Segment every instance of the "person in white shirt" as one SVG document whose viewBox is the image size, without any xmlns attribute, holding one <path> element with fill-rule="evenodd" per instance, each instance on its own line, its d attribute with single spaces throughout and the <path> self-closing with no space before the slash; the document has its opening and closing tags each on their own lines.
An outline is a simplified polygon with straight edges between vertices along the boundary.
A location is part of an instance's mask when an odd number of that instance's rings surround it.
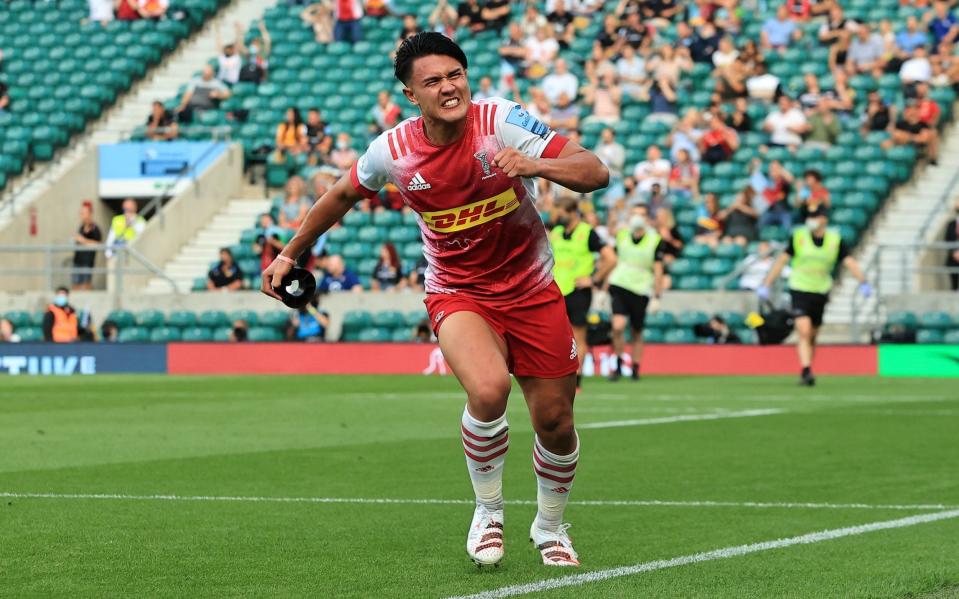
<svg viewBox="0 0 959 599">
<path fill-rule="evenodd" d="M 928 82 L 932 77 L 932 66 L 929 60 L 925 46 L 919 46 L 915 48 L 912 57 L 902 63 L 899 73 L 902 83 L 906 85 L 919 82 Z"/>
<path fill-rule="evenodd" d="M 109 22 L 114 20 L 114 0 L 88 0 L 89 12 L 89 21 L 98 22 L 102 25 L 105 25 Z"/>
<path fill-rule="evenodd" d="M 732 38 L 728 36 L 725 36 L 720 39 L 718 49 L 712 54 L 712 62 L 717 69 L 722 69 L 728 67 L 735 61 L 739 54 L 738 50 L 734 46 Z"/>
<path fill-rule="evenodd" d="M 659 185 L 664 192 L 668 189 L 668 180 L 671 170 L 671 165 L 668 159 L 663 158 L 660 148 L 656 144 L 648 147 L 646 160 L 637 163 L 634 169 L 633 176 L 636 182 L 638 192 L 646 196 L 650 194 L 654 185 Z"/>
<path fill-rule="evenodd" d="M 551 104 L 556 104 L 560 96 L 565 93 L 570 99 L 575 99 L 578 94 L 579 82 L 576 76 L 568 71 L 567 62 L 561 58 L 555 61 L 554 72 L 543 78 L 542 84 L 542 88 L 547 98 Z"/>
<path fill-rule="evenodd" d="M 235 84 L 239 81 L 243 62 L 242 56 L 246 51 L 243 41 L 244 30 L 241 24 L 238 21 L 235 25 L 236 36 L 235 42 L 231 44 L 224 44 L 221 37 L 219 27 L 216 27 L 215 34 L 217 47 L 220 53 L 218 57 L 218 64 L 217 79 L 231 86 Z"/>
<path fill-rule="evenodd" d="M 615 63 L 616 72 L 619 78 L 623 93 L 627 94 L 635 98 L 641 99 L 646 90 L 645 87 L 648 83 L 645 60 L 637 54 L 634 48 L 627 44 L 622 45 L 621 57 Z"/>
<path fill-rule="evenodd" d="M 553 36 L 553 29 L 548 25 L 540 27 L 537 31 L 535 36 L 527 39 L 526 44 L 529 51 L 528 59 L 530 63 L 530 68 L 528 72 L 528 76 L 534 78 L 540 77 L 548 71 L 559 51 L 559 45 L 557 41 Z"/>
<path fill-rule="evenodd" d="M 785 95 L 779 97 L 777 109 L 768 114 L 763 123 L 763 129 L 770 134 L 770 144 L 778 146 L 794 147 L 802 144 L 802 136 L 809 128 L 807 120 L 805 116 L 792 99 Z"/>
</svg>

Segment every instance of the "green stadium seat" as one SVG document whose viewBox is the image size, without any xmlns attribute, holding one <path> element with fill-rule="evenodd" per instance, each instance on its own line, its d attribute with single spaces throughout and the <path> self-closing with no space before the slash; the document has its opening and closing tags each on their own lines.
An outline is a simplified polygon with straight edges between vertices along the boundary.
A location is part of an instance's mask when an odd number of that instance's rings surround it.
<svg viewBox="0 0 959 599">
<path fill-rule="evenodd" d="M 664 343 L 665 334 L 662 329 L 650 328 L 644 328 L 642 335 L 644 343 Z"/>
<path fill-rule="evenodd" d="M 146 328 L 153 328 L 162 327 L 165 321 L 163 313 L 157 310 L 144 310 L 135 314 L 135 325 Z"/>
<path fill-rule="evenodd" d="M 700 262 L 690 257 L 682 258 L 682 257 L 675 260 L 669 268 L 670 273 L 677 276 L 695 274 L 700 272 Z"/>
<path fill-rule="evenodd" d="M 645 322 L 645 328 L 652 328 L 665 329 L 673 327 L 676 323 L 676 318 L 672 313 L 660 311 L 652 312 L 647 314 Z"/>
<path fill-rule="evenodd" d="M 909 330 L 915 330 L 919 324 L 919 320 L 914 313 L 906 311 L 897 311 L 889 314 L 886 319 L 886 326 L 901 326 Z"/>
<path fill-rule="evenodd" d="M 403 342 L 412 341 L 412 331 L 407 329 L 400 329 L 398 328 L 393 330 L 391 341 L 396 342 Z"/>
<path fill-rule="evenodd" d="M 207 310 L 198 315 L 197 324 L 202 327 L 212 328 L 227 327 L 232 326 L 232 323 L 225 312 L 217 310 Z"/>
<path fill-rule="evenodd" d="M 353 310 L 345 312 L 342 326 L 345 331 L 359 331 L 372 326 L 373 324 L 373 316 L 370 312 L 357 310 Z"/>
<path fill-rule="evenodd" d="M 213 333 L 211 329 L 204 327 L 190 327 L 182 330 L 181 341 L 188 342 L 208 342 L 213 340 Z"/>
<path fill-rule="evenodd" d="M 922 344 L 940 344 L 944 342 L 945 336 L 943 331 L 939 329 L 920 329 L 917 333 L 916 342 Z"/>
<path fill-rule="evenodd" d="M 371 327 L 360 330 L 357 340 L 363 342 L 389 342 L 392 338 L 392 334 L 391 330 L 386 328 Z"/>
<path fill-rule="evenodd" d="M 236 310 L 229 313 L 228 317 L 231 322 L 239 320 L 245 320 L 250 328 L 259 324 L 259 318 L 256 312 L 249 310 Z"/>
<path fill-rule="evenodd" d="M 737 330 L 745 326 L 745 320 L 743 315 L 734 311 L 721 311 L 716 314 L 721 317 L 727 324 L 730 327 Z"/>
<path fill-rule="evenodd" d="M 685 328 L 693 327 L 694 325 L 708 322 L 709 318 L 708 314 L 704 312 L 696 310 L 688 310 L 680 313 L 677 317 L 676 323 L 678 327 Z"/>
<path fill-rule="evenodd" d="M 947 312 L 928 312 L 923 314 L 919 318 L 919 326 L 923 329 L 945 330 L 951 328 L 954 323 L 952 318 Z"/>
<path fill-rule="evenodd" d="M 697 339 L 692 330 L 689 330 L 681 328 L 676 328 L 666 331 L 663 338 L 663 342 L 673 344 L 686 344 L 697 343 Z"/>
<path fill-rule="evenodd" d="M 276 342 L 284 340 L 283 336 L 276 328 L 259 326 L 257 327 L 251 327 L 248 331 L 248 340 L 256 342 Z"/>
<path fill-rule="evenodd" d="M 947 344 L 954 345 L 959 345 L 959 330 L 953 330 L 946 332 L 943 338 L 943 342 Z"/>
<path fill-rule="evenodd" d="M 33 342 L 40 342 L 44 340 L 42 329 L 37 327 L 25 327 L 23 328 L 17 328 L 15 332 L 20 338 L 23 343 Z"/>
<path fill-rule="evenodd" d="M 372 319 L 372 325 L 375 327 L 390 328 L 405 327 L 405 319 L 402 313 L 398 311 L 381 311 L 373 314 Z"/>
<path fill-rule="evenodd" d="M 164 342 L 179 341 L 181 338 L 181 333 L 180 329 L 172 327 L 161 327 L 150 330 L 150 341 L 155 342 Z"/>
<path fill-rule="evenodd" d="M 31 325 L 31 316 L 29 312 L 25 311 L 9 311 L 2 316 L 10 321 L 16 329 L 29 326 Z"/>
<path fill-rule="evenodd" d="M 140 327 L 130 326 L 125 328 L 120 328 L 118 336 L 118 341 L 122 343 L 145 342 L 150 341 L 150 330 Z"/>
<path fill-rule="evenodd" d="M 404 316 L 404 324 L 408 327 L 414 327 L 424 320 L 429 320 L 429 317 L 425 310 L 415 310 L 407 313 Z"/>
<path fill-rule="evenodd" d="M 109 313 L 108 313 L 105 320 L 111 320 L 117 324 L 121 331 L 125 328 L 135 326 L 135 318 L 132 312 L 124 310 L 115 310 Z"/>
<path fill-rule="evenodd" d="M 277 329 L 282 329 L 288 326 L 290 318 L 287 312 L 283 311 L 268 311 L 260 314 L 258 321 L 259 326 L 267 327 Z"/>
</svg>

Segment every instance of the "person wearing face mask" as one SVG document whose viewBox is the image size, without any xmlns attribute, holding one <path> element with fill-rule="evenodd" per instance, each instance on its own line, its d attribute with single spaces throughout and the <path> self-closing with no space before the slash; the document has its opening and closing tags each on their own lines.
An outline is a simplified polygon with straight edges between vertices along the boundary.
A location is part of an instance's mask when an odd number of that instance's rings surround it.
<svg viewBox="0 0 959 599">
<path fill-rule="evenodd" d="M 587 330 L 587 317 L 592 301 L 592 290 L 594 286 L 599 286 L 616 264 L 616 256 L 614 250 L 603 242 L 593 227 L 583 221 L 575 198 L 565 197 L 558 201 L 554 225 L 550 233 L 550 243 L 554 256 L 553 276 L 565 300 L 566 310 L 572 329 L 577 348 L 586 348 Z M 585 351 L 578 351 L 579 369 L 577 376 L 577 387 L 581 386 L 581 374 Z M 598 268 L 595 257 L 597 252 L 600 256 Z"/>
<path fill-rule="evenodd" d="M 642 336 L 646 314 L 651 294 L 657 301 L 662 294 L 664 275 L 663 259 L 666 252 L 662 239 L 657 231 L 645 204 L 634 207 L 625 227 L 619 230 L 616 235 L 617 265 L 609 277 L 609 291 L 612 302 L 612 344 L 615 355 L 615 366 L 609 374 L 609 381 L 618 381 L 622 375 L 622 357 L 625 347 L 624 333 L 628 322 L 630 326 L 633 341 L 631 350 L 632 366 L 631 379 L 638 382 L 640 376 L 640 366 L 643 350 Z"/>
<path fill-rule="evenodd" d="M 69 303 L 69 290 L 65 287 L 58 287 L 53 301 L 44 315 L 42 327 L 45 341 L 60 343 L 68 343 L 77 340 L 79 333 L 79 324 L 77 312 Z"/>
<path fill-rule="evenodd" d="M 820 205 L 808 211 L 805 226 L 794 231 L 790 244 L 778 258 L 757 290 L 757 294 L 762 301 L 770 298 L 770 287 L 788 262 L 792 268 L 788 281 L 794 319 L 794 326 L 799 338 L 797 349 L 800 363 L 802 368 L 800 382 L 804 386 L 815 386 L 815 379 L 811 369 L 818 334 L 829 293 L 833 285 L 833 273 L 837 265 L 842 263 L 860 283 L 859 292 L 867 299 L 872 293 L 872 287 L 866 280 L 860 267 L 838 232 L 827 228 L 828 216 L 826 206 Z"/>
<path fill-rule="evenodd" d="M 146 225 L 146 220 L 137 214 L 138 209 L 137 202 L 131 198 L 127 198 L 122 205 L 122 213 L 116 216 L 112 219 L 106 243 L 112 249 L 107 249 L 105 253 L 108 258 L 112 257 L 114 253 L 112 248 L 118 245 L 125 245 L 131 243 L 144 229 Z"/>
</svg>

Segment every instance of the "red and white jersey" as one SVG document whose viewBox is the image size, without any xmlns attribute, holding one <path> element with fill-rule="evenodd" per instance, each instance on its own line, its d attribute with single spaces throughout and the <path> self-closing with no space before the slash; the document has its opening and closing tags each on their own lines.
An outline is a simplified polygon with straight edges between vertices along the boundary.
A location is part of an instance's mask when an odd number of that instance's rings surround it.
<svg viewBox="0 0 959 599">
<path fill-rule="evenodd" d="M 567 141 L 515 103 L 498 97 L 471 102 L 464 134 L 455 142 L 440 147 L 431 143 L 424 133 L 422 116 L 408 119 L 376 138 L 351 169 L 351 181 L 359 193 L 370 198 L 389 181 L 398 187 L 405 202 L 417 213 L 428 264 L 424 285 L 428 293 L 458 294 L 494 302 L 512 302 L 538 292 L 552 282 L 553 259 L 546 231 L 534 204 L 535 190 L 533 179 L 507 177 L 503 171 L 493 165 L 492 160 L 501 149 L 512 147 L 533 158 L 556 158 Z"/>
</svg>

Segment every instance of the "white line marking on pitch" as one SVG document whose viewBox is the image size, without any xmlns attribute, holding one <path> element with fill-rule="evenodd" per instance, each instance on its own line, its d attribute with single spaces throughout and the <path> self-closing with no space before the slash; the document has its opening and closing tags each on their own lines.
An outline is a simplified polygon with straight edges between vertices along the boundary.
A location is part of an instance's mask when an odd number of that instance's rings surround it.
<svg viewBox="0 0 959 599">
<path fill-rule="evenodd" d="M 683 415 L 664 417 L 637 419 L 579 424 L 575 425 L 577 429 L 596 429 L 664 424 L 680 422 L 717 420 L 722 419 L 754 417 L 781 414 L 787 411 L 782 409 L 752 409 L 754 410 L 733 411 Z"/>
<path fill-rule="evenodd" d="M 575 586 L 617 578 L 658 570 L 783 548 L 799 545 L 810 544 L 883 530 L 902 528 L 959 517 L 959 510 L 940 512 L 823 531 L 782 539 L 729 547 L 665 560 L 659 560 L 621 567 L 543 580 L 532 583 L 508 586 L 470 595 L 452 597 L 447 599 L 500 599 L 565 587 Z"/>
<path fill-rule="evenodd" d="M 68 493 L 0 492 L 0 498 L 37 499 L 112 500 L 145 501 L 241 502 L 260 503 L 352 504 L 415 505 L 471 505 L 476 502 L 471 499 L 389 498 L 286 497 L 254 496 L 203 496 L 166 494 L 144 495 L 120 494 Z M 649 507 L 734 507 L 768 509 L 858 509 L 881 510 L 930 510 L 959 509 L 959 505 L 933 504 L 882 504 L 848 503 L 780 502 L 688 501 L 653 500 L 582 500 L 570 501 L 570 505 L 593 507 L 608 506 Z M 536 500 L 506 500 L 509 505 L 536 505 Z"/>
</svg>

